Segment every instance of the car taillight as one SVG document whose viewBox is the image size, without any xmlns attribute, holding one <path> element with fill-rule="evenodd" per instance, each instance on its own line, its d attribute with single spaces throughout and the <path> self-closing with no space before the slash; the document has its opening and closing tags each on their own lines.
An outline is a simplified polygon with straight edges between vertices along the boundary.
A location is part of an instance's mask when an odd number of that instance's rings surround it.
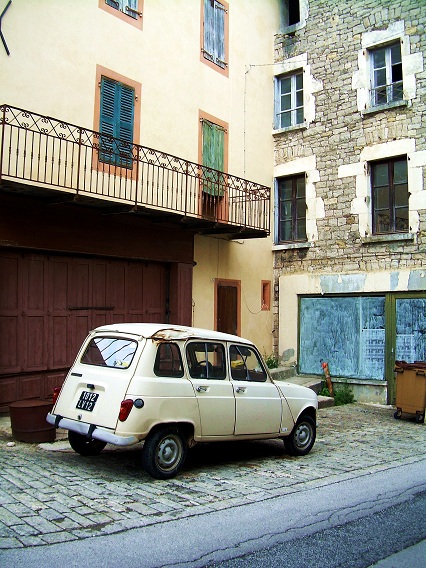
<svg viewBox="0 0 426 568">
<path fill-rule="evenodd" d="M 129 399 L 126 399 L 121 402 L 120 410 L 118 419 L 123 422 L 127 419 L 133 406 L 133 400 Z"/>
<path fill-rule="evenodd" d="M 60 393 L 62 387 L 55 387 L 53 391 L 53 404 L 55 404 L 58 397 Z"/>
</svg>

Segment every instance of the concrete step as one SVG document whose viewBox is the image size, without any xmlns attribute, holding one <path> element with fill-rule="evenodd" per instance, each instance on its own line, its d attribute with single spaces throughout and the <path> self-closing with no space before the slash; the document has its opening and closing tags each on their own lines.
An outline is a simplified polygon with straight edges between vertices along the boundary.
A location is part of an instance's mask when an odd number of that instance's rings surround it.
<svg viewBox="0 0 426 568">
<path fill-rule="evenodd" d="M 333 407 L 335 403 L 333 397 L 329 397 L 320 395 L 318 397 L 318 408 L 320 409 L 324 408 Z"/>
<path fill-rule="evenodd" d="M 300 385 L 309 388 L 318 394 L 322 387 L 323 382 L 321 377 L 315 376 L 300 376 L 294 375 L 294 369 L 282 368 L 278 368 L 269 370 L 274 380 L 287 382 Z M 334 406 L 334 397 L 318 396 L 318 408 L 325 408 Z"/>
</svg>

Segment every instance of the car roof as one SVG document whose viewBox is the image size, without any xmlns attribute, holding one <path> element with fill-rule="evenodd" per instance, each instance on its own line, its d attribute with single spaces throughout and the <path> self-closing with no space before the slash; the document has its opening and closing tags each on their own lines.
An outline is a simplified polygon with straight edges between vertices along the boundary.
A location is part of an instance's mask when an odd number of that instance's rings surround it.
<svg viewBox="0 0 426 568">
<path fill-rule="evenodd" d="M 97 333 L 111 333 L 115 332 L 119 333 L 135 335 L 146 338 L 171 341 L 172 340 L 201 339 L 238 342 L 252 345 L 252 342 L 248 340 L 235 335 L 194 327 L 169 324 L 145 323 L 118 323 L 98 327 L 93 331 Z"/>
</svg>

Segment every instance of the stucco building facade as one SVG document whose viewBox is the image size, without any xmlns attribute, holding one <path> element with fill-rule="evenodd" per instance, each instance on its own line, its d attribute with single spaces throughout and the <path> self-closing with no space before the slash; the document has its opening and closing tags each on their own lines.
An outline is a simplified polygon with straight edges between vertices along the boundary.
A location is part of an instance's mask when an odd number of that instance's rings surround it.
<svg viewBox="0 0 426 568">
<path fill-rule="evenodd" d="M 279 1 L 267 0 L 263 2 L 192 0 L 116 0 L 43 1 L 15 0 L 6 6 L 1 20 L 0 71 L 1 136 L 0 231 L 0 411 L 7 411 L 9 402 L 29 398 L 49 398 L 54 386 L 60 384 L 86 333 L 100 324 L 124 321 L 163 321 L 238 333 L 255 341 L 266 354 L 272 352 L 272 253 L 270 243 L 270 194 L 273 166 L 273 142 L 270 132 L 272 110 L 273 38 L 279 27 Z"/>
</svg>

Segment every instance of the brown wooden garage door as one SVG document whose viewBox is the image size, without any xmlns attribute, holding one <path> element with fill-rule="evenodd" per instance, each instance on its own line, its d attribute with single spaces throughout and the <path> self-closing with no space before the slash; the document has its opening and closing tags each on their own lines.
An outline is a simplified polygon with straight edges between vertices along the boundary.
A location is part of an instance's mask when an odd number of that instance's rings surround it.
<svg viewBox="0 0 426 568">
<path fill-rule="evenodd" d="M 91 329 L 104 324 L 127 321 L 154 322 L 165 322 L 166 318 L 168 269 L 166 264 L 37 254 L 2 252 L 0 256 L 0 411 L 7 409 L 9 402 L 29 398 L 49 398 L 54 386 L 60 385 L 84 338 Z"/>
</svg>

